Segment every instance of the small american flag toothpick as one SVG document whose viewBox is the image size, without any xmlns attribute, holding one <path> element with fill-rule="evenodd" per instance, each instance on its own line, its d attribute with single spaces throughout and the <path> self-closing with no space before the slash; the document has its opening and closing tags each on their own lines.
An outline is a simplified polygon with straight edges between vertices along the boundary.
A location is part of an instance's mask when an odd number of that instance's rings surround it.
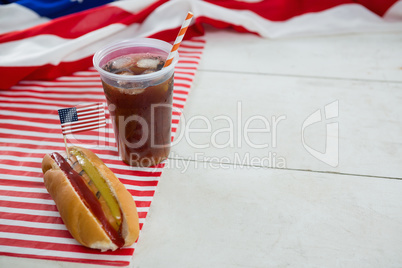
<svg viewBox="0 0 402 268">
<path fill-rule="evenodd" d="M 67 144 L 65 135 L 79 132 L 91 130 L 107 126 L 106 125 L 105 112 L 104 103 L 91 103 L 75 106 L 75 107 L 59 109 L 58 112 L 60 120 L 62 132 L 66 148 L 67 156 L 68 156 Z"/>
</svg>

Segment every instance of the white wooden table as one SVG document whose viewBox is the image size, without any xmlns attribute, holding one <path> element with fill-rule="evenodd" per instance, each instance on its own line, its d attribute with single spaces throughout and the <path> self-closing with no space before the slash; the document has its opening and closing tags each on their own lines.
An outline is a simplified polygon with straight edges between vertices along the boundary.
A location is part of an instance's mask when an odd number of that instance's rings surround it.
<svg viewBox="0 0 402 268">
<path fill-rule="evenodd" d="M 134 255 L 133 267 L 385 267 L 402 267 L 402 33 L 359 34 L 267 40 L 253 35 L 219 30 L 208 30 L 206 36 L 207 44 L 193 87 L 187 101 L 168 165 L 163 172 Z M 0 267 L 89 267 L 84 265 L 36 260 L 0 257 Z"/>
</svg>

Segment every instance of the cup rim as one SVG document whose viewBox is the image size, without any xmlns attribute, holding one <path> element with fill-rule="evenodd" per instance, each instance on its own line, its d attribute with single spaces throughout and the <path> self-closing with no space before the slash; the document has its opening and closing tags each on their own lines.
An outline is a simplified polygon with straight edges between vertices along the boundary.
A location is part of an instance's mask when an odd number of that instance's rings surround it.
<svg viewBox="0 0 402 268">
<path fill-rule="evenodd" d="M 112 43 L 102 48 L 95 53 L 93 57 L 93 65 L 98 72 L 99 72 L 101 76 L 104 76 L 110 79 L 122 81 L 130 81 L 134 82 L 146 80 L 152 80 L 167 74 L 172 71 L 179 59 L 179 53 L 177 52 L 171 64 L 168 66 L 158 71 L 152 73 L 136 75 L 120 75 L 108 72 L 101 68 L 99 64 L 105 55 L 123 48 L 136 47 L 140 47 L 144 46 L 149 47 L 156 48 L 169 53 L 172 47 L 171 44 L 162 40 L 150 38 L 132 38 Z"/>
</svg>

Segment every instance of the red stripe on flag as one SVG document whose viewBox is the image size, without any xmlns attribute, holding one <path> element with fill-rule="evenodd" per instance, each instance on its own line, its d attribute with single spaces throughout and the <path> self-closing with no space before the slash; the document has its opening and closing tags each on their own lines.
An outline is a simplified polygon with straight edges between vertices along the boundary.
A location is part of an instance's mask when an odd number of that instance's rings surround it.
<svg viewBox="0 0 402 268">
<path fill-rule="evenodd" d="M 128 191 L 134 196 L 147 196 L 151 197 L 154 196 L 154 191 L 143 191 L 133 190 L 129 189 Z"/>
<path fill-rule="evenodd" d="M 55 205 L 44 204 L 30 203 L 24 202 L 8 201 L 0 200 L 0 207 L 18 208 L 21 209 L 41 210 L 50 211 L 57 211 L 57 209 Z"/>
<path fill-rule="evenodd" d="M 61 217 L 48 216 L 36 215 L 17 213 L 2 212 L 1 214 L 0 212 L 0 219 L 5 219 L 21 221 L 32 222 L 44 223 L 59 224 L 64 224 L 61 218 Z"/>
<path fill-rule="evenodd" d="M 20 140 L 24 140 L 39 141 L 54 142 L 63 143 L 64 141 L 62 137 L 58 138 L 55 138 L 47 136 L 37 136 L 23 135 L 17 134 L 1 133 L 0 131 L 0 138 L 5 138 L 12 139 L 16 143 L 20 143 L 19 139 Z M 112 139 L 106 143 L 110 146 L 116 146 L 116 143 L 114 141 L 114 136 L 110 136 L 110 138 L 108 133 L 98 132 L 94 134 L 99 137 L 106 137 Z M 8 152 L 2 152 L 3 155 L 28 156 L 26 152 L 12 152 L 6 151 Z M 81 137 L 79 140 L 82 143 L 89 144 L 95 140 L 91 139 L 86 139 Z M 43 154 L 39 154 L 29 155 L 29 156 L 34 157 L 42 156 L 42 158 L 44 154 L 42 153 Z M 91 134 L 85 133 L 89 135 L 94 135 L 90 130 Z M 15 143 L 7 143 L 11 145 Z M 84 133 L 79 135 L 84 135 L 85 137 Z"/>
<path fill-rule="evenodd" d="M 28 198 L 32 198 L 48 200 L 52 200 L 51 196 L 46 192 L 47 193 L 29 192 L 17 191 L 1 190 L 0 188 L 0 195 L 5 196 L 11 196 Z"/>
<path fill-rule="evenodd" d="M 151 201 L 138 201 L 136 200 L 135 202 L 137 207 L 150 207 L 151 203 Z"/>
<path fill-rule="evenodd" d="M 42 188 L 44 189 L 45 187 L 43 183 L 44 182 L 29 181 L 15 180 L 5 179 L 1 179 L 0 181 L 0 185 L 13 186 L 31 188 Z M 6 174 L 4 173 L 3 173 L 0 169 L 1 174 Z"/>
<path fill-rule="evenodd" d="M 5 238 L 0 237 L 0 245 L 9 245 L 28 248 L 42 249 L 47 250 L 52 250 L 64 252 L 73 252 L 91 254 L 99 254 L 99 250 L 87 248 L 77 244 L 53 243 L 52 242 L 34 241 L 17 239 L 13 239 Z M 123 248 L 113 251 L 106 251 L 101 254 L 104 255 L 114 255 L 112 256 L 121 255 L 130 255 L 134 252 L 132 248 Z M 101 259 L 101 255 L 98 257 Z"/>
<path fill-rule="evenodd" d="M 18 160 L 0 159 L 0 163 L 3 164 L 9 165 L 16 166 L 16 167 L 21 166 L 22 162 Z M 34 162 L 24 161 L 23 167 L 28 167 L 41 168 L 41 162 Z M 1 193 L 1 189 L 0 191 Z"/>
<path fill-rule="evenodd" d="M 9 115 L 3 115 L 2 114 L 1 119 L 6 119 L 16 121 L 23 121 L 39 123 L 48 124 L 54 124 L 59 122 L 59 120 L 55 119 L 38 118 L 32 117 L 23 116 Z M 0 127 L 1 129 L 1 125 Z"/>
<path fill-rule="evenodd" d="M 120 179 L 120 181 L 124 184 L 134 186 L 140 186 L 144 187 L 157 186 L 158 182 L 158 180 L 143 181 L 139 180 L 132 180 Z M 114 172 L 115 172 L 113 168 L 112 170 Z M 116 172 L 117 174 L 117 171 Z"/>
<path fill-rule="evenodd" d="M 26 94 L 19 94 L 16 92 L 17 93 L 13 95 L 13 98 L 24 99 L 34 99 L 40 101 L 40 100 L 45 101 L 61 101 L 72 102 L 77 101 L 77 98 L 74 96 L 67 97 L 63 96 L 57 97 L 46 97 L 46 93 L 42 96 L 33 96 Z M 80 98 L 81 103 L 82 102 L 86 102 L 103 101 L 104 97 L 102 96 L 96 97 L 98 96 L 93 96 L 95 97 L 90 97 Z M 0 92 L 0 98 L 7 98 L 10 96 L 7 94 L 1 94 Z M 41 102 L 41 104 L 47 103 L 45 102 Z M 0 70 L 1 72 L 1 68 L 0 66 Z"/>
<path fill-rule="evenodd" d="M 105 27 L 113 23 L 117 23 L 127 25 L 143 22 L 148 16 L 151 13 L 160 5 L 168 0 L 160 0 L 143 9 L 139 12 L 134 14 L 123 9 L 112 5 L 106 5 L 79 12 L 74 14 L 58 18 L 46 23 L 20 31 L 0 35 L 0 43 L 14 41 L 38 35 L 48 34 L 70 39 L 74 39 L 98 29 Z M 90 23 L 81 23 L 77 24 L 77 22 L 81 21 L 92 22 Z M 74 27 L 73 30 L 70 28 Z"/>
<path fill-rule="evenodd" d="M 39 80 L 43 79 L 45 80 L 54 79 L 61 76 L 70 74 L 77 70 L 79 70 L 83 68 L 87 68 L 92 65 L 92 57 L 86 57 L 79 60 L 70 62 L 61 62 L 56 65 L 50 64 L 45 64 L 41 66 L 14 66 L 11 68 L 8 66 L 0 66 L 0 72 L 3 77 L 7 77 L 7 79 L 1 79 L 0 85 L 0 89 L 7 89 L 16 84 L 20 81 L 24 79 L 30 80 L 32 79 Z"/>
<path fill-rule="evenodd" d="M 128 261 L 118 261 L 120 260 L 113 261 L 100 259 L 98 260 L 93 260 L 85 258 L 62 257 L 53 256 L 49 256 L 30 254 L 13 253 L 7 252 L 1 252 L 0 250 L 0 255 L 8 256 L 13 257 L 20 257 L 38 259 L 48 260 L 52 260 L 68 262 L 82 263 L 93 264 L 105 265 L 122 266 L 127 266 L 131 263 Z"/>
<path fill-rule="evenodd" d="M 0 232 L 5 232 L 22 234 L 29 235 L 37 235 L 54 237 L 65 238 L 69 238 L 73 239 L 71 235 L 68 230 L 62 230 L 45 228 L 31 227 L 20 226 L 10 225 L 6 225 L 0 224 Z"/>
</svg>

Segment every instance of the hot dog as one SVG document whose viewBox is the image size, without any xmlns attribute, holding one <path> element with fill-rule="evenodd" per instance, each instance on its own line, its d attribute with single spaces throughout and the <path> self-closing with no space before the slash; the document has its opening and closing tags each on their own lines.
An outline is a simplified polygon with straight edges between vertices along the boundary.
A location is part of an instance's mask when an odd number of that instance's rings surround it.
<svg viewBox="0 0 402 268">
<path fill-rule="evenodd" d="M 132 196 L 109 168 L 90 150 L 75 146 L 68 148 L 68 158 L 58 153 L 46 154 L 42 161 L 42 169 L 44 176 L 44 183 L 47 190 L 55 202 L 62 219 L 70 233 L 78 242 L 87 247 L 106 251 L 132 245 L 138 237 L 139 231 L 139 224 L 136 206 Z"/>
</svg>

